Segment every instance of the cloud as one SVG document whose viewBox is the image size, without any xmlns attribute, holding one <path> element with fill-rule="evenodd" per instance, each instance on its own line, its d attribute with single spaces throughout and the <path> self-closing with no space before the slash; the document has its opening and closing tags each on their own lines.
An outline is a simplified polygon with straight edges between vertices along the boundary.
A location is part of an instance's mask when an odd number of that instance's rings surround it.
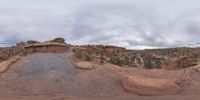
<svg viewBox="0 0 200 100">
<path fill-rule="evenodd" d="M 191 43 L 198 41 L 198 38 L 200 35 L 199 27 L 200 23 L 196 19 L 189 17 L 182 17 L 182 19 L 178 17 L 172 18 L 168 18 L 168 16 L 160 16 L 156 13 L 154 9 L 142 9 L 136 6 L 134 7 L 130 7 L 119 5 L 104 5 L 102 6 L 97 6 L 89 8 L 83 9 L 74 16 L 74 21 L 68 25 L 73 25 L 70 33 L 75 34 L 70 38 L 76 39 L 72 42 L 80 44 L 82 43 L 103 44 L 107 44 L 123 46 L 130 48 L 140 49 L 141 47 L 146 48 L 155 48 L 174 47 L 185 46 Z"/>
<path fill-rule="evenodd" d="M 175 47 L 184 46 L 192 46 L 200 42 L 198 38 L 200 35 L 200 21 L 199 6 L 200 2 L 196 1 L 192 2 L 188 0 L 156 0 L 152 1 L 148 0 L 120 0 L 117 2 L 114 0 L 95 0 L 97 1 L 85 0 L 74 1 L 68 0 L 19 0 L 13 1 L 9 0 L 5 1 L 0 0 L 0 42 L 5 42 L 14 43 L 27 40 L 32 39 L 43 41 L 57 37 L 62 37 L 66 38 L 69 43 L 74 44 L 108 44 L 121 46 L 134 49 L 155 48 Z"/>
</svg>

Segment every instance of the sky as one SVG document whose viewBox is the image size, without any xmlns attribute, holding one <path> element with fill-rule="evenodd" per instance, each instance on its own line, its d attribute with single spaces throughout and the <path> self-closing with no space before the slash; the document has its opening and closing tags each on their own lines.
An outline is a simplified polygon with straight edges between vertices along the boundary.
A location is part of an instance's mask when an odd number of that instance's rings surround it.
<svg viewBox="0 0 200 100">
<path fill-rule="evenodd" d="M 98 44 L 122 46 L 131 49 L 140 49 L 163 48 L 184 47 L 182 46 L 195 47 L 200 45 L 200 0 L 0 0 L 0 46 L 4 46 L 13 45 L 18 42 L 22 41 L 33 40 L 44 41 L 52 39 L 56 37 L 64 37 L 67 43 L 78 45 L 85 44 Z"/>
</svg>

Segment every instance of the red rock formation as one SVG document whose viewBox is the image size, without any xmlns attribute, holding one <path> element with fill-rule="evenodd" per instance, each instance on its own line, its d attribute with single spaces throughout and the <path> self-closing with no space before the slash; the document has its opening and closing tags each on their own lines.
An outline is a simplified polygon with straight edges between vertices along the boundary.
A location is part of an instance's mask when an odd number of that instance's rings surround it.
<svg viewBox="0 0 200 100">
<path fill-rule="evenodd" d="M 16 56 L 8 60 L 1 63 L 0 64 L 0 73 L 2 73 L 6 71 L 9 67 L 9 66 L 17 61 L 21 58 L 20 56 Z"/>
<path fill-rule="evenodd" d="M 29 53 L 38 52 L 47 52 L 56 53 L 60 53 L 67 52 L 68 48 L 69 50 L 69 44 L 68 46 L 65 42 L 65 39 L 63 38 L 57 38 L 52 40 L 44 42 L 33 41 L 31 40 L 32 41 L 27 41 L 28 44 L 29 45 L 25 46 L 25 50 Z"/>
<path fill-rule="evenodd" d="M 150 78 L 134 76 L 124 76 L 122 79 L 122 84 L 125 90 L 127 90 L 127 91 L 135 94 L 144 95 L 164 95 L 175 94 L 179 92 L 180 91 L 180 87 L 176 84 L 174 84 L 176 83 L 172 81 L 174 80 L 164 79 L 160 79 Z"/>
<path fill-rule="evenodd" d="M 24 42 L 20 42 L 16 44 L 16 47 L 19 48 L 23 48 L 28 44 Z"/>
<path fill-rule="evenodd" d="M 25 50 L 30 53 L 37 52 L 47 52 L 56 53 L 60 53 L 67 52 L 69 48 L 70 47 L 64 44 L 53 44 L 49 43 L 49 44 L 44 43 L 46 44 L 41 44 L 29 45 L 25 47 Z"/>
<path fill-rule="evenodd" d="M 78 62 L 76 65 L 77 68 L 85 70 L 90 70 L 95 68 L 95 65 L 89 62 Z"/>
<path fill-rule="evenodd" d="M 56 38 L 52 40 L 49 42 L 61 43 L 65 43 L 65 39 L 63 38 Z"/>
</svg>

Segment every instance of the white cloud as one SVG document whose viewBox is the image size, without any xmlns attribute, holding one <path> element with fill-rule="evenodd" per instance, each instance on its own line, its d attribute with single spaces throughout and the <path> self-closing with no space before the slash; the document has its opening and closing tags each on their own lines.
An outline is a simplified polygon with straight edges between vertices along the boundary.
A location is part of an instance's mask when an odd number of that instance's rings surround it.
<svg viewBox="0 0 200 100">
<path fill-rule="evenodd" d="M 29 39 L 46 40 L 56 37 L 65 37 L 69 43 L 78 44 L 85 44 L 89 43 L 94 44 L 110 44 L 117 45 L 130 48 L 161 48 L 165 47 L 188 46 L 188 44 L 192 44 L 199 43 L 200 29 L 200 1 L 182 0 L 111 0 L 64 0 L 0 0 L 0 42 L 16 42 Z"/>
</svg>

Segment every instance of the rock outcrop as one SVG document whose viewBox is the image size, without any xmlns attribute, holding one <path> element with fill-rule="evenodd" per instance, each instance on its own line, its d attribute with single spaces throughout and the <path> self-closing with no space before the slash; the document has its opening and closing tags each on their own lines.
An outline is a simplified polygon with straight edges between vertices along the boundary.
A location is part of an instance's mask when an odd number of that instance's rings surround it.
<svg viewBox="0 0 200 100">
<path fill-rule="evenodd" d="M 14 57 L 9 60 L 5 61 L 1 63 L 0 64 L 0 73 L 2 73 L 6 71 L 9 67 L 9 66 L 17 61 L 22 57 L 19 56 L 15 56 L 17 57 Z"/>
<path fill-rule="evenodd" d="M 76 66 L 78 69 L 89 70 L 90 70 L 95 68 L 94 64 L 93 64 L 89 62 L 80 62 L 76 64 Z"/>
<path fill-rule="evenodd" d="M 19 48 L 23 48 L 28 44 L 24 42 L 20 42 L 16 44 L 16 47 Z"/>
<path fill-rule="evenodd" d="M 56 38 L 56 39 L 49 41 L 44 42 L 30 41 L 28 42 L 27 40 L 28 45 L 26 47 L 25 45 L 25 49 L 28 53 L 39 52 L 45 52 L 56 53 L 60 53 L 67 52 L 68 48 L 69 50 L 69 45 L 66 44 L 64 38 Z"/>
<path fill-rule="evenodd" d="M 61 43 L 65 43 L 65 39 L 63 38 L 56 38 L 52 40 L 49 42 Z"/>
<path fill-rule="evenodd" d="M 33 40 L 28 40 L 27 43 L 28 45 L 40 43 L 40 42 Z"/>
<path fill-rule="evenodd" d="M 129 92 L 140 95 L 162 95 L 175 94 L 179 92 L 180 90 L 180 88 L 176 83 L 171 80 L 167 79 L 159 79 L 147 78 L 139 76 L 124 76 L 122 79 L 122 84 L 125 90 L 127 90 Z"/>
</svg>

